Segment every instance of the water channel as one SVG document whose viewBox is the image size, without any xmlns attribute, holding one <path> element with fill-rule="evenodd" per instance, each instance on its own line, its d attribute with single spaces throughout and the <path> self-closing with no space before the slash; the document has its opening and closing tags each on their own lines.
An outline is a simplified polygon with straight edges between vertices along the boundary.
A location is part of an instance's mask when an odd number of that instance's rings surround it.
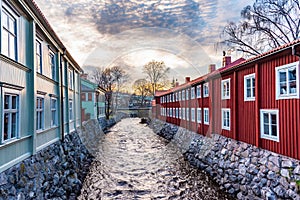
<svg viewBox="0 0 300 200">
<path fill-rule="evenodd" d="M 90 171 L 83 184 L 81 195 L 77 199 L 118 199 L 122 200 L 141 199 L 149 200 L 160 199 L 203 199 L 208 200 L 215 199 L 220 200 L 233 199 L 225 193 L 205 174 L 189 165 L 180 152 L 176 145 L 156 135 L 147 125 L 139 123 L 141 119 L 135 118 L 124 119 L 112 128 L 111 131 L 102 137 L 99 146 L 99 150 L 94 161 L 91 166 Z"/>
</svg>

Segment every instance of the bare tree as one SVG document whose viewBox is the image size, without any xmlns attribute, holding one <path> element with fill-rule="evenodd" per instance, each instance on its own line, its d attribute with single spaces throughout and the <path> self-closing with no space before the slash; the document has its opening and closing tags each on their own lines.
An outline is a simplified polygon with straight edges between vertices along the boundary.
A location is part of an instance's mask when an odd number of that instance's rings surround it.
<svg viewBox="0 0 300 200">
<path fill-rule="evenodd" d="M 166 78 L 168 73 L 170 69 L 167 67 L 163 61 L 155 61 L 153 60 L 143 66 L 143 71 L 147 76 L 151 84 L 151 94 L 154 96 L 156 90 L 161 89 L 161 86 Z"/>
<path fill-rule="evenodd" d="M 241 12 L 242 19 L 239 23 L 229 22 L 225 27 L 223 33 L 224 40 L 221 42 L 229 47 L 242 52 L 249 56 L 257 55 L 269 50 L 290 42 L 299 38 L 300 30 L 300 5 L 299 0 L 256 0 L 252 6 L 246 6 Z"/>
<path fill-rule="evenodd" d="M 141 98 L 140 105 L 143 107 L 145 104 L 145 100 L 146 96 L 150 95 L 151 93 L 151 86 L 150 82 L 149 82 L 145 79 L 139 79 L 134 82 L 132 87 L 136 95 L 139 95 Z"/>
<path fill-rule="evenodd" d="M 115 103 L 114 110 L 116 111 L 118 108 L 118 98 L 121 87 L 128 81 L 129 75 L 119 66 L 115 66 L 111 68 L 111 72 L 114 78 L 116 84 L 115 91 L 116 92 L 115 99 Z"/>
</svg>

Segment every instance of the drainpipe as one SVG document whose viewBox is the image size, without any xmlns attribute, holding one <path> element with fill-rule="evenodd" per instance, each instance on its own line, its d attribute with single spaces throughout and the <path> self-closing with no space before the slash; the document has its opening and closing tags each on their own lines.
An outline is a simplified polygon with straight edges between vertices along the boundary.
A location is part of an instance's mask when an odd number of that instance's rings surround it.
<svg viewBox="0 0 300 200">
<path fill-rule="evenodd" d="M 63 102 L 64 96 L 63 97 L 64 92 L 63 87 L 64 87 L 63 82 L 63 67 L 62 65 L 63 57 L 66 53 L 66 49 L 64 48 L 63 50 L 63 54 L 61 55 L 60 66 L 60 99 L 61 105 L 60 103 L 61 109 L 60 108 L 61 112 L 61 127 L 62 125 L 61 129 L 62 133 L 61 134 L 61 141 L 64 142 L 64 137 L 65 139 L 64 132 L 64 100 Z"/>
</svg>

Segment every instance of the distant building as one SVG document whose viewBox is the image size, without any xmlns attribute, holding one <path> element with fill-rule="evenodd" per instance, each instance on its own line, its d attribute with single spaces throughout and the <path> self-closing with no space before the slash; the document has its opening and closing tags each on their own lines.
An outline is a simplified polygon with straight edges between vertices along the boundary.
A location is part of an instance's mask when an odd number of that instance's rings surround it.
<svg viewBox="0 0 300 200">
<path fill-rule="evenodd" d="M 35 3 L 31 0 L 6 1 L 0 0 L 1 26 L 0 33 L 1 37 L 0 60 L 0 140 L 0 172 L 29 157 L 49 145 L 63 138 L 65 134 L 69 134 L 81 125 L 80 98 L 80 75 L 82 71 L 80 67 L 66 49 L 45 18 Z"/>
<path fill-rule="evenodd" d="M 96 84 L 86 79 L 86 75 L 81 76 L 81 102 L 82 106 L 81 111 L 81 115 L 82 121 L 86 121 L 90 119 L 97 119 L 100 117 L 104 117 L 105 115 L 105 90 Z"/>
</svg>

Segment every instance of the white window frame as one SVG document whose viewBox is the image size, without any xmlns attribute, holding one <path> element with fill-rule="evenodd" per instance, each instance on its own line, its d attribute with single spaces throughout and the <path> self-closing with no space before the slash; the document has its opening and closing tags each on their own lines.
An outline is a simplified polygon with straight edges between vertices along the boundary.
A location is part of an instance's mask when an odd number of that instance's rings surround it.
<svg viewBox="0 0 300 200">
<path fill-rule="evenodd" d="M 191 87 L 191 99 L 195 99 L 195 87 Z"/>
<path fill-rule="evenodd" d="M 58 110 L 57 112 L 58 106 L 58 102 L 57 98 L 51 97 L 50 100 L 50 105 L 51 117 L 51 121 L 50 126 L 53 127 L 57 127 L 58 125 Z M 53 104 L 54 102 L 52 101 L 55 101 L 55 104 Z M 53 118 L 54 116 L 54 120 Z"/>
<path fill-rule="evenodd" d="M 1 30 L 2 32 L 1 37 L 1 41 L 3 40 L 3 33 L 4 31 L 8 32 L 9 36 L 13 37 L 15 38 L 14 43 L 15 41 L 14 48 L 14 58 L 11 54 L 10 56 L 10 43 L 8 40 L 7 43 L 8 55 L 7 55 L 3 52 L 3 48 L 4 42 L 2 42 L 1 43 L 1 53 L 6 56 L 16 61 L 18 61 L 19 37 L 19 26 L 20 28 L 19 21 L 19 14 L 12 10 L 7 4 L 2 1 L 0 5 L 2 4 L 2 15 L 3 15 L 4 12 L 11 18 L 15 20 L 14 28 L 15 34 L 11 33 L 7 28 L 4 28 L 2 16 L 1 16 Z M 7 30 L 4 30 L 5 29 Z"/>
<path fill-rule="evenodd" d="M 72 69 L 68 68 L 68 81 L 69 89 L 73 90 L 74 88 L 74 73 Z"/>
<path fill-rule="evenodd" d="M 190 112 L 190 108 L 188 106 L 186 109 L 186 121 L 189 121 L 190 119 L 189 114 L 190 114 L 189 110 Z"/>
<path fill-rule="evenodd" d="M 204 114 L 203 118 L 204 124 L 209 125 L 209 108 L 204 108 L 204 112 L 203 116 Z"/>
<path fill-rule="evenodd" d="M 20 137 L 20 121 L 21 111 L 20 107 L 21 103 L 21 97 L 20 99 L 21 93 L 19 90 L 17 90 L 5 88 L 3 86 L 2 91 L 3 95 L 1 98 L 3 99 L 2 106 L 2 122 L 1 139 L 0 144 L 4 144 L 12 140 L 16 139 Z M 5 107 L 5 96 L 6 94 L 10 96 L 14 96 L 16 96 L 16 109 L 12 109 L 11 106 L 12 101 L 11 97 L 10 98 L 9 100 L 10 108 L 6 109 L 4 109 Z M 4 123 L 5 115 L 6 113 L 10 115 L 9 119 L 8 132 L 8 137 L 5 141 L 4 138 Z M 12 126 L 11 122 L 12 116 L 10 116 L 14 113 L 16 113 L 16 133 L 14 137 L 12 137 L 12 135 L 10 127 Z M 1 92 L 1 87 L 0 90 Z"/>
<path fill-rule="evenodd" d="M 185 108 L 182 108 L 182 119 L 185 120 Z"/>
<path fill-rule="evenodd" d="M 43 43 L 41 39 L 37 36 L 36 35 L 35 46 L 35 66 L 36 72 L 39 72 L 37 73 L 43 74 Z M 39 63 L 39 67 L 38 65 Z"/>
<path fill-rule="evenodd" d="M 172 97 L 172 102 L 175 102 L 175 94 L 173 92 Z"/>
<path fill-rule="evenodd" d="M 73 99 L 69 99 L 68 104 L 69 102 L 69 122 L 75 121 L 74 120 L 74 104 Z"/>
<path fill-rule="evenodd" d="M 229 78 L 227 79 L 225 79 L 221 81 L 221 99 L 225 100 L 226 99 L 230 99 L 230 81 L 231 79 Z"/>
<path fill-rule="evenodd" d="M 194 122 L 195 122 L 195 108 L 191 108 L 191 121 Z"/>
<path fill-rule="evenodd" d="M 292 63 L 281 66 L 275 68 L 276 78 L 276 100 L 285 99 L 290 99 L 299 98 L 299 74 L 299 61 Z M 296 93 L 290 93 L 289 90 L 289 84 L 287 84 L 287 93 L 285 94 L 280 94 L 280 80 L 279 71 L 284 70 L 288 71 L 289 68 L 293 68 L 294 66 L 296 70 Z M 289 79 L 289 76 L 287 76 L 287 83 Z"/>
<path fill-rule="evenodd" d="M 182 90 L 182 100 L 185 100 L 185 90 Z"/>
<path fill-rule="evenodd" d="M 176 91 L 175 96 L 175 100 L 177 103 L 178 99 L 178 93 Z"/>
<path fill-rule="evenodd" d="M 202 109 L 201 108 L 197 108 L 197 123 L 202 123 Z M 200 114 L 199 115 L 199 113 L 200 113 Z"/>
<path fill-rule="evenodd" d="M 179 100 L 180 102 L 181 100 L 181 91 L 178 92 Z"/>
<path fill-rule="evenodd" d="M 226 130 L 230 130 L 231 121 L 231 117 L 230 110 L 229 108 L 223 108 L 221 109 L 222 121 L 221 119 L 222 125 L 222 129 Z M 227 119 L 226 117 L 225 119 L 226 113 L 229 113 L 229 118 Z M 228 119 L 228 124 L 224 125 L 226 119 L 227 121 Z"/>
<path fill-rule="evenodd" d="M 209 97 L 209 83 L 208 82 L 204 84 L 203 85 L 203 91 L 204 89 L 203 94 L 204 92 L 203 97 Z"/>
<path fill-rule="evenodd" d="M 186 90 L 186 100 L 189 100 L 189 96 L 190 90 L 189 88 L 187 89 Z"/>
<path fill-rule="evenodd" d="M 55 82 L 56 80 L 57 71 L 56 68 L 56 59 L 55 54 L 49 47 L 49 64 L 51 72 L 51 77 Z"/>
<path fill-rule="evenodd" d="M 260 112 L 260 125 L 261 135 L 260 133 L 261 138 L 262 138 L 274 141 L 279 142 L 279 110 L 277 109 L 261 109 Z M 266 112 L 268 115 L 268 119 L 270 123 L 270 116 L 272 115 L 276 115 L 276 132 L 277 136 L 272 136 L 271 133 L 271 128 L 272 124 L 268 124 L 269 126 L 269 131 L 270 135 L 268 135 L 264 134 L 264 120 L 263 116 Z"/>
<path fill-rule="evenodd" d="M 37 95 L 36 100 L 36 121 L 37 119 L 36 124 L 36 131 L 39 132 L 43 131 L 45 128 L 45 96 L 41 95 Z M 38 103 L 39 105 L 40 101 L 42 101 L 42 107 L 40 108 L 38 108 Z M 41 127 L 38 126 L 41 125 Z"/>
<path fill-rule="evenodd" d="M 197 85 L 196 94 L 197 92 L 197 98 L 201 98 L 201 85 Z"/>
<path fill-rule="evenodd" d="M 255 86 L 256 88 L 255 81 L 255 73 L 253 73 L 251 74 L 245 75 L 244 78 L 244 101 L 255 101 Z M 247 80 L 249 80 L 250 78 L 250 97 L 247 96 L 247 88 L 248 90 L 247 84 Z M 254 82 L 254 87 L 253 85 Z"/>
</svg>

